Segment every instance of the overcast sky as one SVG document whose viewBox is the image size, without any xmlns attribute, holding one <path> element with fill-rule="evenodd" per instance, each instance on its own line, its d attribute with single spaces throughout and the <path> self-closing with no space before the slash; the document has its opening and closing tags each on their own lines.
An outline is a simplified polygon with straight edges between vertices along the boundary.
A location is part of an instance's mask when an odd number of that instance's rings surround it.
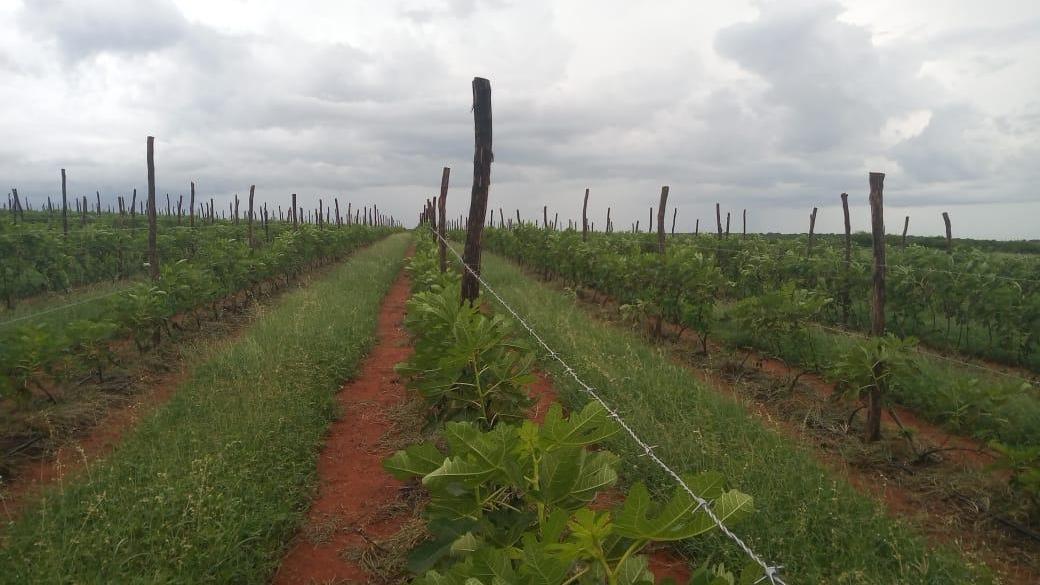
<svg viewBox="0 0 1040 585">
<path fill-rule="evenodd" d="M 695 2 L 448 0 L 442 1 L 0 0 L 0 177 L 36 204 L 60 191 L 59 168 L 66 167 L 72 192 L 109 197 L 145 186 L 145 136 L 156 135 L 158 191 L 177 197 L 196 179 L 200 196 L 222 202 L 255 182 L 260 200 L 285 205 L 293 191 L 309 206 L 320 197 L 371 204 L 412 222 L 423 198 L 436 193 L 442 165 L 453 167 L 450 214 L 466 211 L 472 175 L 471 78 L 482 75 L 492 82 L 495 150 L 489 207 L 540 218 L 543 203 L 562 218 L 579 216 L 584 188 L 591 187 L 590 214 L 599 228 L 609 204 L 619 229 L 646 218 L 663 184 L 671 187 L 670 205 L 679 206 L 679 230 L 713 227 L 715 200 L 734 213 L 734 231 L 742 208 L 748 209 L 750 231 L 805 231 L 811 207 L 820 206 L 818 230 L 841 230 L 840 192 L 850 192 L 854 229 L 868 229 L 867 172 L 885 171 L 888 231 L 900 231 L 905 213 L 915 234 L 941 234 L 941 210 L 950 211 L 956 236 L 1040 239 L 1040 4 L 1034 0 Z"/>
</svg>

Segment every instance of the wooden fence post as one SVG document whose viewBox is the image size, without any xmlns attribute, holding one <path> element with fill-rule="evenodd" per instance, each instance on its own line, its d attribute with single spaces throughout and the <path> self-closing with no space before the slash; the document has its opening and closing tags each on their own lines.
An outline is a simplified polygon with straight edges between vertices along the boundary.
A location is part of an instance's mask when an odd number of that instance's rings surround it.
<svg viewBox="0 0 1040 585">
<path fill-rule="evenodd" d="M 695 221 L 695 236 L 699 235 L 699 219 L 698 217 Z"/>
<path fill-rule="evenodd" d="M 61 172 L 62 198 L 62 211 L 63 235 L 68 236 L 68 208 L 66 182 L 66 170 L 62 167 Z"/>
<path fill-rule="evenodd" d="M 609 206 L 607 210 L 606 222 L 606 226 L 605 233 L 611 233 L 612 231 L 611 208 Z"/>
<path fill-rule="evenodd" d="M 665 229 L 664 224 L 666 205 L 669 190 L 669 186 L 662 186 L 658 208 L 657 218 L 658 252 L 663 255 L 665 252 Z M 674 230 L 674 221 L 673 223 L 673 232 Z"/>
<path fill-rule="evenodd" d="M 297 205 L 297 196 L 294 192 L 291 195 L 291 201 L 292 221 L 294 229 L 298 228 Z"/>
<path fill-rule="evenodd" d="M 869 200 L 871 212 L 871 223 L 873 254 L 871 333 L 872 337 L 882 337 L 885 333 L 885 278 L 886 266 L 885 233 L 883 211 L 883 189 L 884 173 L 871 172 L 869 176 L 870 190 Z M 869 391 L 868 398 L 866 440 L 872 442 L 880 439 L 882 400 L 885 390 L 885 365 L 878 361 L 874 366 L 874 382 Z"/>
<path fill-rule="evenodd" d="M 99 190 L 96 190 L 96 215 L 100 217 L 102 212 L 101 207 L 100 194 Z"/>
<path fill-rule="evenodd" d="M 725 236 L 728 240 L 728 238 L 730 234 L 730 225 L 731 213 L 727 211 L 726 217 L 725 232 Z"/>
<path fill-rule="evenodd" d="M 196 196 L 195 189 L 195 184 L 192 180 L 190 183 L 189 216 L 189 223 L 190 227 L 195 227 L 195 200 Z"/>
<path fill-rule="evenodd" d="M 461 287 L 461 300 L 474 305 L 479 294 L 479 282 L 471 271 L 479 275 L 481 262 L 481 241 L 489 190 L 491 164 L 493 160 L 491 89 L 489 80 L 477 77 L 472 80 L 475 145 L 473 182 L 463 261 L 469 270 L 464 270 Z"/>
<path fill-rule="evenodd" d="M 808 238 L 807 254 L 807 258 L 811 258 L 813 244 L 815 224 L 817 212 L 817 208 L 814 206 L 810 215 Z"/>
<path fill-rule="evenodd" d="M 149 273 L 152 282 L 158 282 L 160 277 L 159 262 L 157 247 L 157 226 L 155 194 L 156 188 L 154 157 L 154 137 L 148 136 L 146 142 L 146 155 L 148 190 L 148 251 Z M 161 331 L 157 324 L 152 332 L 152 343 L 153 349 L 159 345 Z"/>
<path fill-rule="evenodd" d="M 947 253 L 952 255 L 952 236 L 951 223 L 948 212 L 943 212 L 942 215 L 945 224 L 946 242 Z"/>
<path fill-rule="evenodd" d="M 251 185 L 249 189 L 248 209 L 247 228 L 247 238 L 250 248 L 255 248 L 255 243 L 253 231 L 254 194 L 255 190 L 255 185 Z"/>
<path fill-rule="evenodd" d="M 17 220 L 19 215 L 18 211 L 21 206 L 18 194 L 17 189 L 12 187 L 12 191 L 13 199 L 9 205 L 8 209 L 10 214 L 12 218 L 12 223 L 17 224 Z M 24 214 L 22 214 L 23 223 L 24 221 Z"/>
<path fill-rule="evenodd" d="M 742 239 L 746 239 L 747 231 L 746 218 L 747 220 L 747 211 L 745 207 L 742 212 Z"/>
<path fill-rule="evenodd" d="M 716 202 L 716 211 L 717 233 L 717 238 L 721 239 L 723 234 L 722 227 L 721 219 L 720 204 Z"/>
<path fill-rule="evenodd" d="M 439 236 L 439 259 L 440 269 L 443 274 L 447 271 L 447 265 L 446 222 L 446 199 L 448 192 L 450 176 L 450 167 L 443 167 L 438 204 L 438 224 L 437 229 Z M 481 216 L 481 223 L 483 223 L 483 216 Z"/>
<path fill-rule="evenodd" d="M 905 218 L 904 223 L 901 240 L 901 247 L 904 248 L 906 247 L 906 239 L 910 218 L 908 214 Z"/>
<path fill-rule="evenodd" d="M 841 295 L 842 317 L 843 322 L 846 326 L 849 322 L 850 304 L 850 295 L 851 257 L 851 227 L 847 193 L 841 193 L 840 197 L 842 202 L 844 218 L 844 260 L 845 272 Z"/>
<path fill-rule="evenodd" d="M 671 228 L 670 235 L 674 236 L 675 232 L 676 223 L 677 215 L 677 207 L 673 208 L 673 215 Z"/>
<path fill-rule="evenodd" d="M 587 215 L 587 208 L 589 196 L 589 188 L 586 188 L 584 196 L 582 212 L 582 237 L 583 241 L 587 241 L 588 222 Z"/>
</svg>

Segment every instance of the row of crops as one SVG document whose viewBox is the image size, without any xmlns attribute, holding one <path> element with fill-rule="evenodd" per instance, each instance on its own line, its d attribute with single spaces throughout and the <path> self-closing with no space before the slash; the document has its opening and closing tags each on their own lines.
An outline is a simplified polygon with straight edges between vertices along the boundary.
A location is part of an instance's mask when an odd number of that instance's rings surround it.
<svg viewBox="0 0 1040 585">
<path fill-rule="evenodd" d="M 286 283 L 306 269 L 331 262 L 391 232 L 389 228 L 356 226 L 322 229 L 311 224 L 257 235 L 252 243 L 245 235 L 243 225 L 217 224 L 197 229 L 171 230 L 158 236 L 161 274 L 158 281 L 134 282 L 86 305 L 89 311 L 50 309 L 0 321 L 0 396 L 29 400 L 37 390 L 49 396 L 48 387 L 88 369 L 101 378 L 106 365 L 114 362 L 111 341 L 130 337 L 140 351 L 147 351 L 178 326 L 189 326 L 210 314 L 218 318 L 222 301 L 243 291 L 248 295 L 267 287 Z M 26 282 L 38 277 L 47 280 L 46 287 L 66 285 L 69 265 L 97 280 L 130 274 L 144 264 L 143 239 L 148 231 L 88 228 L 77 238 L 65 239 L 62 235 L 25 231 L 20 238 L 0 239 L 0 247 L 14 241 L 22 247 L 0 255 L 0 269 L 7 275 L 18 275 L 8 282 Z M 84 240 L 96 244 L 84 249 Z M 183 315 L 179 325 L 174 316 Z"/>
<path fill-rule="evenodd" d="M 1036 360 L 1040 295 L 1028 277 L 1032 260 L 993 258 L 969 250 L 952 255 L 913 247 L 889 255 L 889 302 L 895 334 L 871 340 L 819 330 L 818 323 L 849 321 L 851 327 L 867 321 L 869 265 L 860 252 L 854 255 L 852 270 L 846 271 L 836 252 L 818 248 L 808 260 L 804 242 L 709 239 L 670 238 L 666 254 L 659 254 L 652 236 L 633 234 L 590 234 L 585 242 L 578 231 L 553 232 L 525 225 L 514 229 L 492 229 L 484 234 L 489 249 L 506 255 L 550 278 L 559 278 L 572 287 L 584 287 L 616 299 L 623 314 L 638 322 L 672 322 L 698 336 L 705 352 L 711 336 L 730 345 L 753 347 L 794 362 L 829 377 L 854 410 L 857 401 L 878 386 L 874 371 L 875 363 L 886 363 L 886 397 L 916 409 L 925 417 L 955 430 L 987 441 L 1002 454 L 1002 463 L 1011 469 L 1011 483 L 1034 513 L 1040 512 L 1040 399 L 1035 388 L 1021 378 L 990 375 L 983 370 L 955 368 L 918 351 L 916 338 L 904 335 L 928 324 L 920 315 L 935 313 L 958 324 L 960 319 L 995 330 L 994 346 L 1012 349 L 1024 360 Z M 1022 274 L 1022 282 L 1002 278 Z"/>
<path fill-rule="evenodd" d="M 147 218 L 108 214 L 90 215 L 90 221 L 80 225 L 71 226 L 68 235 L 63 234 L 60 224 L 41 212 L 29 212 L 21 223 L 0 223 L 0 299 L 8 310 L 21 299 L 48 292 L 62 291 L 107 280 L 128 278 L 145 273 L 148 238 Z M 208 252 L 205 241 L 199 238 L 200 230 L 214 235 L 204 238 L 246 240 L 249 232 L 253 230 L 252 248 L 261 248 L 274 242 L 278 236 L 293 229 L 291 224 L 284 222 L 258 222 L 251 227 L 244 221 L 198 222 L 198 227 L 187 226 L 187 218 L 165 217 L 159 219 L 157 242 L 160 258 L 191 259 Z"/>
<path fill-rule="evenodd" d="M 431 239 L 423 236 L 411 265 L 414 294 L 408 305 L 407 327 L 414 336 L 414 356 L 397 367 L 411 388 L 424 400 L 428 417 L 426 440 L 395 453 L 384 466 L 398 478 L 419 480 L 429 498 L 423 512 L 431 538 L 412 552 L 408 567 L 421 577 L 412 582 L 427 585 L 442 584 L 517 583 L 630 585 L 654 583 L 646 548 L 656 543 L 684 540 L 715 531 L 716 525 L 698 501 L 680 489 L 664 502 L 654 501 L 644 483 L 632 484 L 626 496 L 609 497 L 610 505 L 593 505 L 599 495 L 616 488 L 618 457 L 597 446 L 620 430 L 601 405 L 593 402 L 565 417 L 559 404 L 552 405 L 541 424 L 526 419 L 532 402 L 526 391 L 533 379 L 534 351 L 514 335 L 512 322 L 467 303 L 461 303 L 457 273 L 440 271 Z M 685 477 L 687 484 L 709 501 L 716 516 L 727 524 L 737 522 L 752 510 L 752 497 L 726 487 L 722 476 L 707 472 Z M 722 567 L 704 565 L 690 582 L 707 585 L 732 585 L 737 579 Z M 762 577 L 762 568 L 751 564 L 742 574 L 739 582 L 750 583 Z"/>
<path fill-rule="evenodd" d="M 706 305 L 757 296 L 788 287 L 813 292 L 828 300 L 815 315 L 818 320 L 866 331 L 870 324 L 871 251 L 855 246 L 847 266 L 842 248 L 834 243 L 810 247 L 804 238 L 724 238 L 683 236 L 670 238 L 666 258 L 656 256 L 656 237 L 648 234 L 591 234 L 586 242 L 575 231 L 547 231 L 526 225 L 512 230 L 489 230 L 488 244 L 527 265 L 536 266 L 620 299 L 638 299 L 655 304 L 654 309 L 675 322 L 685 322 L 702 331 L 710 326 L 697 312 Z M 951 253 L 914 245 L 903 248 L 889 246 L 887 257 L 886 309 L 889 330 L 903 337 L 912 335 L 933 346 L 1031 368 L 1040 373 L 1040 257 L 989 253 L 962 246 Z"/>
</svg>

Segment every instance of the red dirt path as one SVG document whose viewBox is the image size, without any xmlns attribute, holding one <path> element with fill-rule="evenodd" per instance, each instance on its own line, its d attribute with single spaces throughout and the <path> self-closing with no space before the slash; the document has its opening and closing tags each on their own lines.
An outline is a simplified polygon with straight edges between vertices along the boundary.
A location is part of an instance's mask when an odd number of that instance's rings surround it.
<svg viewBox="0 0 1040 585">
<path fill-rule="evenodd" d="M 337 527 L 362 527 L 366 536 L 378 538 L 392 535 L 401 525 L 401 517 L 368 522 L 381 507 L 396 500 L 402 484 L 383 469 L 382 462 L 391 452 L 378 449 L 379 440 L 394 424 L 382 415 L 385 410 L 404 401 L 407 393 L 393 367 L 408 357 L 412 351 L 403 327 L 405 304 L 409 297 L 409 281 L 403 271 L 385 298 L 378 319 L 376 344 L 364 361 L 358 377 L 342 388 L 337 397 L 344 415 L 332 425 L 318 463 L 319 493 L 308 514 L 307 526 L 297 536 L 274 578 L 274 584 L 309 584 L 314 583 L 367 582 L 370 576 L 356 563 L 343 558 L 342 550 L 364 546 L 364 537 L 355 530 L 344 530 Z M 305 537 L 309 533 L 321 532 L 331 525 L 327 538 L 317 539 Z"/>
</svg>

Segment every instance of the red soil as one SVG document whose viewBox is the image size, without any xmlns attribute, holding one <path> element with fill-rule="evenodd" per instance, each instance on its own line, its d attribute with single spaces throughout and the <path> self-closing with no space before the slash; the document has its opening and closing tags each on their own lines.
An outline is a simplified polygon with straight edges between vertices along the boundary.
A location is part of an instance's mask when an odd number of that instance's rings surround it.
<svg viewBox="0 0 1040 585">
<path fill-rule="evenodd" d="M 343 557 L 342 550 L 362 547 L 366 536 L 379 538 L 391 535 L 399 528 L 403 518 L 394 517 L 372 521 L 372 517 L 384 506 L 396 501 L 403 484 L 383 469 L 382 462 L 392 452 L 378 448 L 380 440 L 394 425 L 381 413 L 405 400 L 406 392 L 393 367 L 408 357 L 412 351 L 402 324 L 409 295 L 409 281 L 403 272 L 389 291 L 379 314 L 376 345 L 364 361 L 358 377 L 344 386 L 337 396 L 344 415 L 332 425 L 318 463 L 319 493 L 308 514 L 307 527 L 297 536 L 274 579 L 275 584 L 367 582 L 370 577 L 358 564 Z M 332 529 L 328 537 L 317 543 L 303 534 L 320 532 L 331 523 L 334 527 L 349 526 L 356 530 Z"/>
<path fill-rule="evenodd" d="M 105 456 L 121 442 L 122 438 L 144 418 L 170 399 L 188 373 L 184 368 L 172 374 L 163 376 L 145 392 L 134 396 L 129 404 L 109 410 L 99 422 L 83 437 L 61 447 L 53 456 L 31 462 L 20 468 L 16 477 L 4 486 L 3 501 L 3 513 L 9 520 L 13 520 L 40 492 L 43 488 L 52 484 L 61 484 L 65 479 L 70 478 L 94 461 Z"/>
</svg>

